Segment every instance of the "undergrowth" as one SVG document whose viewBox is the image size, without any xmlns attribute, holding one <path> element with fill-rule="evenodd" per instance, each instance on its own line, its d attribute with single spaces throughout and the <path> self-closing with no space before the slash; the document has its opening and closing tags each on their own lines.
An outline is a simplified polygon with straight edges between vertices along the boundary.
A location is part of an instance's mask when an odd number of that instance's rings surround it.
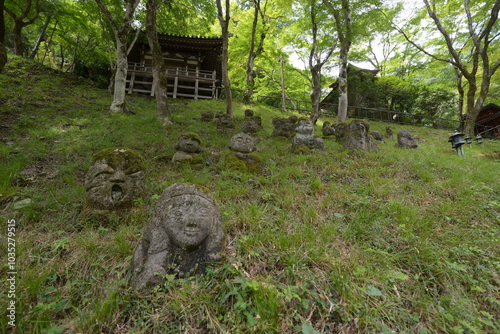
<svg viewBox="0 0 500 334">
<path fill-rule="evenodd" d="M 146 96 L 127 96 L 127 103 L 136 115 L 107 113 L 111 100 L 107 91 L 96 88 L 84 80 L 49 70 L 27 60 L 12 57 L 0 78 L 2 92 L 0 116 L 2 120 L 0 151 L 0 212 L 2 223 L 1 309 L 5 312 L 7 303 L 7 259 L 6 222 L 15 218 L 17 251 L 16 327 L 9 327 L 3 313 L 0 323 L 3 332 L 28 333 L 485 333 L 500 332 L 500 261 L 499 256 L 500 206 L 499 161 L 476 158 L 481 153 L 500 151 L 500 142 L 486 140 L 483 145 L 465 146 L 466 158 L 459 157 L 448 144 L 449 131 L 394 125 L 395 133 L 404 128 L 420 138 L 417 150 L 396 149 L 393 139 L 379 144 L 379 152 L 348 152 L 332 139 L 325 139 L 325 149 L 307 154 L 292 154 L 290 140 L 271 137 L 273 116 L 289 116 L 264 105 L 235 103 L 235 116 L 239 132 L 245 109 L 250 108 L 264 119 L 256 154 L 262 158 L 262 171 L 255 174 L 223 169 L 222 158 L 231 135 L 218 132 L 214 123 L 200 122 L 201 112 L 225 110 L 223 101 L 169 100 L 174 124 L 164 129 L 156 118 L 154 100 Z M 224 261 L 204 275 L 181 281 L 169 276 L 153 292 L 136 291 L 128 286 L 131 258 L 161 192 L 175 182 L 197 183 L 209 189 L 219 202 L 225 225 Z M 85 194 L 83 182 L 92 154 L 106 147 L 129 147 L 142 153 L 147 161 L 146 194 L 132 209 L 103 216 L 81 216 Z M 179 134 L 193 131 L 201 137 L 205 164 L 176 166 L 170 163 Z M 384 131 L 386 123 L 370 122 L 371 130 Z M 322 135 L 317 125 L 315 135 Z"/>
</svg>

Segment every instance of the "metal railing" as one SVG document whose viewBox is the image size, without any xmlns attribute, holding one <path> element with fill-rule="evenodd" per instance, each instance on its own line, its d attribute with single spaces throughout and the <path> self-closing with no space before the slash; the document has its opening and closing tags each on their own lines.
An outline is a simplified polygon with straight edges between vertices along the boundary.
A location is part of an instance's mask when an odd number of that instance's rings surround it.
<svg viewBox="0 0 500 334">
<path fill-rule="evenodd" d="M 402 112 L 362 107 L 348 106 L 348 118 L 354 118 L 363 119 L 408 125 L 419 126 L 441 129 L 458 129 L 460 125 L 460 120 L 442 118 L 419 114 L 413 114 Z M 300 113 L 310 113 L 312 109 L 312 105 L 310 101 L 286 99 L 286 110 L 297 111 Z M 258 96 L 256 101 L 278 108 L 282 109 L 282 98 L 277 96 Z M 321 104 L 322 109 L 320 115 L 325 116 L 336 117 L 337 104 L 326 104 Z"/>
</svg>

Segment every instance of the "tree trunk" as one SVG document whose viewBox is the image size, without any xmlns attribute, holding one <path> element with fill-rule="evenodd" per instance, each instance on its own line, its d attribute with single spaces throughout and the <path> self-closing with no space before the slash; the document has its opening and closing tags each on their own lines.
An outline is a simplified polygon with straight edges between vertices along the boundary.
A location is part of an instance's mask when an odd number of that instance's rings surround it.
<svg viewBox="0 0 500 334">
<path fill-rule="evenodd" d="M 341 47 L 340 56 L 339 72 L 339 76 L 338 80 L 339 84 L 338 88 L 339 94 L 338 112 L 337 119 L 339 123 L 345 122 L 347 118 L 348 98 L 348 92 L 347 69 L 347 59 L 348 51 L 343 47 Z"/>
<path fill-rule="evenodd" d="M 284 61 L 283 56 L 284 55 L 280 54 L 280 61 L 279 59 L 280 65 L 280 82 L 282 97 L 282 107 L 284 113 L 286 110 L 286 93 L 285 86 L 284 67 Z"/>
<path fill-rule="evenodd" d="M 310 119 L 315 125 L 319 117 L 320 105 L 319 107 L 321 92 L 321 66 L 315 66 L 310 69 L 312 77 L 312 82 L 313 84 L 311 96 L 312 110 Z"/>
<path fill-rule="evenodd" d="M 126 108 L 125 97 L 126 81 L 128 66 L 127 51 L 127 44 L 133 16 L 140 0 L 126 0 L 126 8 L 123 20 L 120 26 L 118 26 L 108 9 L 104 6 L 102 0 L 95 0 L 102 13 L 106 16 L 113 30 L 116 42 L 116 58 L 114 83 L 113 94 L 113 101 L 110 107 L 110 112 L 131 112 Z"/>
<path fill-rule="evenodd" d="M 31 10 L 32 0 L 27 0 L 25 7 L 20 15 L 17 15 L 11 10 L 4 5 L 3 10 L 9 14 L 12 18 L 14 22 L 14 26 L 12 32 L 14 42 L 14 46 L 15 54 L 19 56 L 23 56 L 22 36 L 21 34 L 22 28 L 33 23 L 37 18 L 40 12 L 39 9 L 39 0 L 35 0 L 35 12 L 32 18 L 27 21 L 23 21 L 28 15 Z"/>
<path fill-rule="evenodd" d="M 332 9 L 340 42 L 339 76 L 339 97 L 338 114 L 337 119 L 339 123 L 347 121 L 348 95 L 348 79 L 347 75 L 348 55 L 352 41 L 352 31 L 351 14 L 349 0 L 342 0 L 341 3 L 342 17 L 340 17 L 339 12 L 331 7 Z"/>
<path fill-rule="evenodd" d="M 45 23 L 40 33 L 33 49 L 29 57 L 29 59 L 34 59 L 35 55 L 36 57 L 37 52 L 45 34 L 47 28 L 49 24 L 51 17 L 51 15 L 48 15 L 46 19 Z"/>
<path fill-rule="evenodd" d="M 228 28 L 230 17 L 230 0 L 225 0 L 225 11 L 222 10 L 221 0 L 216 0 L 218 11 L 218 16 L 222 31 L 223 44 L 222 49 L 222 73 L 223 83 L 225 91 L 226 103 L 226 113 L 231 116 L 233 116 L 232 98 L 232 94 L 230 85 L 230 81 L 228 75 L 228 39 L 229 35 Z"/>
<path fill-rule="evenodd" d="M 251 100 L 253 93 L 253 88 L 255 83 L 254 80 L 255 75 L 254 74 L 254 61 L 257 55 L 254 51 L 255 49 L 255 36 L 257 27 L 259 12 L 259 8 L 260 0 L 255 0 L 254 2 L 255 8 L 253 21 L 251 35 L 250 45 L 249 52 L 246 65 L 246 87 L 245 92 L 243 98 L 243 102 L 247 103 Z"/>
<path fill-rule="evenodd" d="M 4 0 L 0 0 L 0 73 L 2 72 L 4 67 L 7 62 L 8 58 L 7 57 L 7 50 L 5 46 L 4 47 L 5 37 L 5 26 L 4 9 L 3 11 L 4 5 Z"/>
<path fill-rule="evenodd" d="M 125 100 L 126 79 L 127 75 L 128 66 L 127 57 L 127 38 L 117 38 L 116 43 L 117 43 L 116 54 L 116 67 L 114 84 L 113 101 L 109 111 L 114 112 L 124 112 L 128 111 L 126 107 Z"/>
<path fill-rule="evenodd" d="M 21 33 L 22 29 L 22 22 L 16 21 L 15 20 L 13 31 L 12 29 L 12 34 L 14 46 L 14 54 L 17 56 L 23 56 L 23 52 L 22 37 Z"/>
<path fill-rule="evenodd" d="M 164 61 L 163 54 L 158 39 L 156 24 L 156 16 L 157 4 L 156 0 L 148 0 L 146 6 L 147 10 L 146 31 L 148 41 L 152 54 L 153 79 L 155 88 L 155 95 L 157 106 L 157 115 L 163 125 L 166 125 L 171 123 L 167 99 L 167 86 L 166 65 Z"/>
</svg>

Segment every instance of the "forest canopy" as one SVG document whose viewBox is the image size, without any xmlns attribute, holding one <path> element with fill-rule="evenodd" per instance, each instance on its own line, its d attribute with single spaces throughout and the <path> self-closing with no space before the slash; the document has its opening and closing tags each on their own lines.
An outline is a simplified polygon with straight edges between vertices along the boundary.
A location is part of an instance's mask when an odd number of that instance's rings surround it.
<svg viewBox="0 0 500 334">
<path fill-rule="evenodd" d="M 309 101 L 313 105 L 331 93 L 330 86 L 345 76 L 341 65 L 345 63 L 362 68 L 378 70 L 377 78 L 368 85 L 348 85 L 347 97 L 350 105 L 362 102 L 361 95 L 377 95 L 369 100 L 372 107 L 462 119 L 473 116 L 473 110 L 489 103 L 500 104 L 500 89 L 497 70 L 499 63 L 500 49 L 498 39 L 498 0 L 483 0 L 472 3 L 453 0 L 430 4 L 427 0 L 418 1 L 409 6 L 402 1 L 364 0 L 231 0 L 230 4 L 228 72 L 234 96 L 271 103 L 295 104 L 295 100 Z M 32 58 L 52 68 L 90 78 L 103 87 L 109 84 L 116 59 L 116 38 L 109 20 L 94 0 L 10 0 L 4 1 L 0 31 L 0 40 L 10 53 Z M 215 2 L 208 0 L 173 1 L 157 1 L 157 33 L 185 36 L 213 37 L 221 35 Z M 133 44 L 136 30 L 145 30 L 146 2 L 137 0 L 129 35 L 129 44 Z M 118 24 L 123 21 L 127 1 L 103 0 L 103 4 Z M 316 101 L 311 96 L 317 94 Z"/>
</svg>

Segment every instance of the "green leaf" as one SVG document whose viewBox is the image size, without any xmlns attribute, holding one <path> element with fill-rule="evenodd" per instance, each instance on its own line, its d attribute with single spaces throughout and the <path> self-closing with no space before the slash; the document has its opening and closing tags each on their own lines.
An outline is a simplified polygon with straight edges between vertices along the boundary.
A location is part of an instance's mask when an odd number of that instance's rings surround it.
<svg viewBox="0 0 500 334">
<path fill-rule="evenodd" d="M 366 291 L 367 294 L 371 296 L 381 297 L 382 296 L 382 292 L 377 288 L 371 285 L 369 285 Z"/>
<path fill-rule="evenodd" d="M 317 331 L 310 325 L 312 324 L 307 323 L 303 323 L 302 326 L 302 333 L 305 334 L 319 334 L 321 333 Z"/>
</svg>

